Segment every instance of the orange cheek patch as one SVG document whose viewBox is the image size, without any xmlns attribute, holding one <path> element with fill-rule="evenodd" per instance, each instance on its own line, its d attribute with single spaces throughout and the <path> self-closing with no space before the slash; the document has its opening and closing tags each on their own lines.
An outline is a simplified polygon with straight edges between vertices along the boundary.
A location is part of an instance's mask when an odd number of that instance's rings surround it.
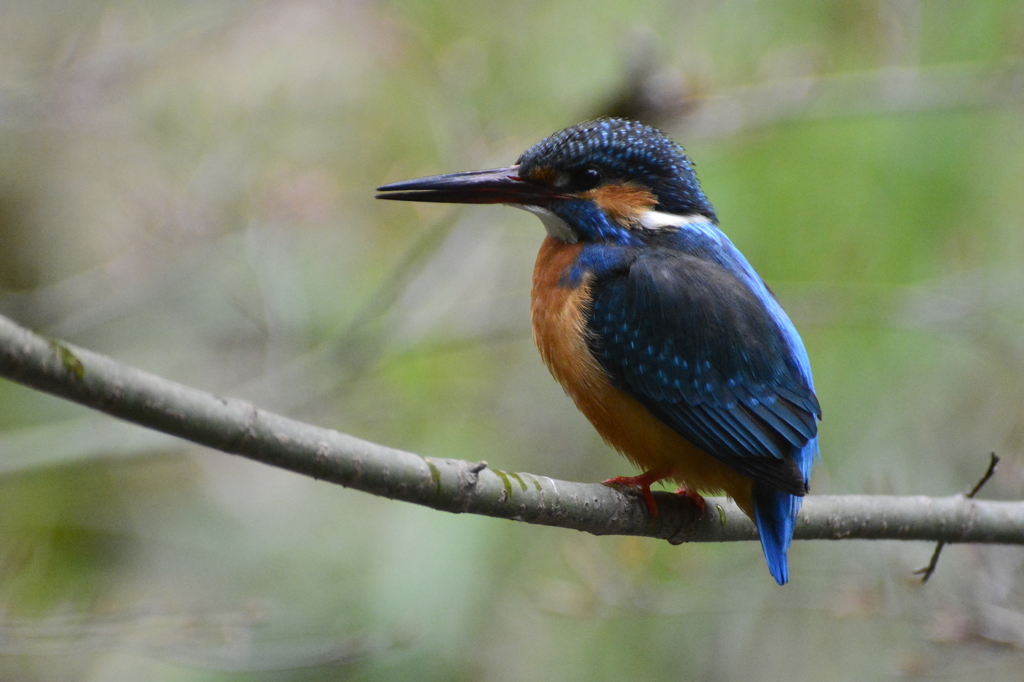
<svg viewBox="0 0 1024 682">
<path fill-rule="evenodd" d="M 637 221 L 642 213 L 653 208 L 657 203 L 655 196 L 648 190 L 638 185 L 631 183 L 622 184 L 608 184 L 586 192 L 582 196 L 591 200 L 607 215 L 616 221 L 628 227 Z"/>
</svg>

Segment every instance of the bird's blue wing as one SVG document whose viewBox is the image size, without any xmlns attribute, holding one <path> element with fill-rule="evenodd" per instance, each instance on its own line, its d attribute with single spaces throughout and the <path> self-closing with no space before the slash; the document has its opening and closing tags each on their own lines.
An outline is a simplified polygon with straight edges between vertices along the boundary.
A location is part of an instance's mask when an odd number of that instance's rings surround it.
<svg viewBox="0 0 1024 682">
<path fill-rule="evenodd" d="M 729 242 L 727 252 L 718 251 L 704 239 L 691 244 L 677 243 L 670 247 L 643 249 L 623 268 L 591 281 L 592 306 L 587 321 L 591 349 L 617 388 L 632 396 L 685 438 L 738 471 L 785 494 L 801 495 L 806 491 L 810 462 L 801 457 L 807 445 L 816 435 L 820 409 L 807 373 L 801 368 L 807 357 L 789 322 L 759 281 L 760 291 L 751 285 L 753 272 Z"/>
</svg>

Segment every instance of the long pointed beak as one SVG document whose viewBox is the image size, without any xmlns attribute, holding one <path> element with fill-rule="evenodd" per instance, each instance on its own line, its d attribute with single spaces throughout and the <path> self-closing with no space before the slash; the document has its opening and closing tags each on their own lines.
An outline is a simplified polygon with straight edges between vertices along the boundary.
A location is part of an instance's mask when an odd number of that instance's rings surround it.
<svg viewBox="0 0 1024 682">
<path fill-rule="evenodd" d="M 385 185 L 377 188 L 380 193 L 375 198 L 404 201 L 480 204 L 511 204 L 534 205 L 545 204 L 554 200 L 570 198 L 549 187 L 524 180 L 519 175 L 517 165 L 506 168 L 461 172 L 427 177 Z"/>
</svg>

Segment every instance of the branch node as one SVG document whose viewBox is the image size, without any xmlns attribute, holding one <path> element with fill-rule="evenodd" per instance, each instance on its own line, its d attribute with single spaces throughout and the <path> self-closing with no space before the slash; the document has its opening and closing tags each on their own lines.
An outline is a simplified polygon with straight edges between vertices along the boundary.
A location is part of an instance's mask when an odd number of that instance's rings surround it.
<svg viewBox="0 0 1024 682">
<path fill-rule="evenodd" d="M 465 487 L 473 487 L 479 482 L 479 473 L 488 467 L 488 463 L 485 461 L 481 461 L 474 464 L 466 463 L 470 466 L 465 467 L 463 478 Z"/>
<path fill-rule="evenodd" d="M 970 491 L 965 494 L 966 499 L 973 499 L 975 496 L 994 474 L 1000 459 L 996 453 L 992 452 L 990 455 L 990 462 L 988 467 L 983 475 Z M 937 564 L 943 549 L 946 543 L 943 541 L 939 541 L 927 566 L 913 571 L 913 575 L 922 575 L 921 582 L 922 584 L 928 581 L 937 568 Z"/>
</svg>

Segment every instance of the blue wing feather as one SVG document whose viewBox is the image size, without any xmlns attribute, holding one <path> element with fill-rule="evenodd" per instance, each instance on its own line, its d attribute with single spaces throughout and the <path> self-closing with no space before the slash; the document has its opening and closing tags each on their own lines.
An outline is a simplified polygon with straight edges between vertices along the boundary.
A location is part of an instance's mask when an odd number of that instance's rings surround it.
<svg viewBox="0 0 1024 682">
<path fill-rule="evenodd" d="M 745 282 L 718 263 L 678 249 L 653 247 L 641 250 L 619 272 L 597 279 L 592 285 L 593 306 L 588 321 L 592 350 L 617 386 L 639 400 L 657 416 L 713 456 L 757 480 L 766 471 L 777 471 L 770 481 L 775 487 L 800 495 L 805 489 L 804 477 L 791 455 L 816 435 L 817 402 L 782 329 L 775 322 L 769 310 Z"/>
<path fill-rule="evenodd" d="M 665 423 L 709 454 L 753 479 L 755 517 L 770 570 L 780 584 L 787 580 L 786 553 L 817 449 L 817 422 L 822 412 L 814 393 L 807 354 L 793 325 L 747 261 L 718 229 L 709 223 L 652 235 L 643 250 L 587 244 L 577 268 L 595 274 L 591 283 L 592 305 L 587 323 L 591 349 L 616 386 L 634 397 Z"/>
</svg>

